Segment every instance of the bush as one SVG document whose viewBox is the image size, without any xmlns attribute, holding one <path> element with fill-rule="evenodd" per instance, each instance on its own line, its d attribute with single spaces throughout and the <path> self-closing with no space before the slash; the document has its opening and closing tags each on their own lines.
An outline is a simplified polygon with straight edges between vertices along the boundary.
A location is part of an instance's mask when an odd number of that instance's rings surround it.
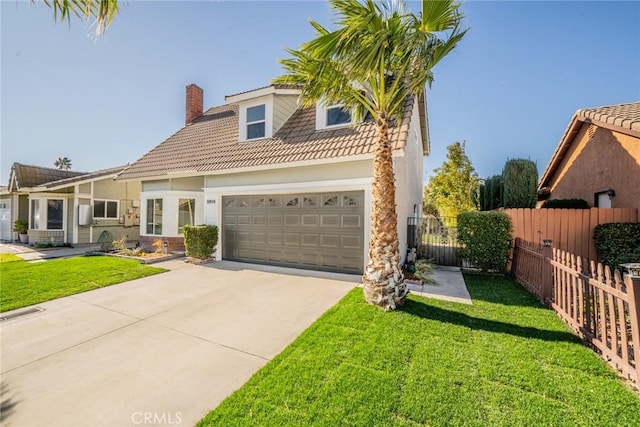
<svg viewBox="0 0 640 427">
<path fill-rule="evenodd" d="M 590 209 L 588 202 L 582 199 L 553 199 L 545 201 L 540 208 L 555 208 L 578 209 Z"/>
<path fill-rule="evenodd" d="M 534 208 L 537 200 L 537 189 L 538 177 L 537 166 L 533 161 L 526 159 L 511 159 L 506 162 L 502 173 L 503 185 L 503 202 L 505 208 Z"/>
<path fill-rule="evenodd" d="M 512 238 L 511 234 L 512 228 L 510 217 L 502 212 L 465 212 L 458 215 L 458 241 L 463 245 L 462 252 L 463 258 L 483 271 L 496 270 L 501 272 L 505 271 L 509 258 Z"/>
<path fill-rule="evenodd" d="M 497 175 L 489 177 L 485 180 L 484 191 L 484 203 L 480 210 L 492 210 L 497 209 L 502 206 L 502 189 L 503 183 L 501 175 Z"/>
<path fill-rule="evenodd" d="M 632 261 L 634 258 L 634 254 L 640 254 L 640 223 L 609 223 L 597 225 L 594 229 L 594 234 L 595 246 L 603 264 L 610 266 L 608 267 L 619 269 L 619 264 Z"/>
<path fill-rule="evenodd" d="M 20 234 L 26 234 L 28 230 L 28 222 L 25 220 L 19 219 L 14 222 L 14 226 L 13 231 L 14 231 Z"/>
<path fill-rule="evenodd" d="M 184 241 L 187 256 L 202 259 L 208 259 L 215 251 L 215 247 L 218 241 L 218 227 L 214 225 L 200 225 L 198 226 L 184 226 Z"/>
</svg>

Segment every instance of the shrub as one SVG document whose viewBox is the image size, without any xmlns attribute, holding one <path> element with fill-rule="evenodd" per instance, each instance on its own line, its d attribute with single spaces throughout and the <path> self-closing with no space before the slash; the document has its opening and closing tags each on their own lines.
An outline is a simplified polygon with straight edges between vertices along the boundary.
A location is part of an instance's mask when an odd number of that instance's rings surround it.
<svg viewBox="0 0 640 427">
<path fill-rule="evenodd" d="M 503 185 L 503 202 L 505 208 L 534 208 L 537 200 L 537 185 L 538 179 L 537 166 L 533 161 L 526 159 L 511 159 L 506 162 L 502 173 Z"/>
<path fill-rule="evenodd" d="M 588 202 L 582 199 L 554 199 L 545 201 L 540 208 L 555 208 L 578 209 L 589 209 L 589 205 Z"/>
<path fill-rule="evenodd" d="M 640 254 L 640 223 L 609 223 L 597 225 L 594 229 L 593 236 L 595 240 L 595 246 L 603 264 L 607 265 L 612 268 L 619 268 L 619 264 L 633 260 L 635 254 Z"/>
<path fill-rule="evenodd" d="M 218 241 L 218 227 L 213 225 L 201 225 L 197 226 L 184 226 L 184 241 L 187 256 L 195 258 L 204 259 L 209 258 L 215 251 L 215 247 Z"/>
<path fill-rule="evenodd" d="M 490 177 L 485 180 L 484 191 L 484 203 L 480 210 L 492 210 L 497 209 L 502 206 L 502 189 L 503 183 L 501 175 L 496 175 Z"/>
<path fill-rule="evenodd" d="M 28 230 L 28 222 L 25 220 L 19 219 L 14 222 L 14 231 L 20 234 L 26 234 Z"/>
<path fill-rule="evenodd" d="M 462 257 L 483 271 L 496 270 L 501 272 L 505 271 L 509 258 L 512 238 L 511 234 L 512 228 L 510 217 L 502 212 L 465 212 L 458 215 L 458 240 L 462 245 Z"/>
</svg>

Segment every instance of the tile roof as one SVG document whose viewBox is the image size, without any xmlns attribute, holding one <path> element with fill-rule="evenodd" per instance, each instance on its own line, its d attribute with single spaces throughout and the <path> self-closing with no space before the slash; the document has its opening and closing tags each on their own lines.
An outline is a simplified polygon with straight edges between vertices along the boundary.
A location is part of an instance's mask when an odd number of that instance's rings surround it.
<svg viewBox="0 0 640 427">
<path fill-rule="evenodd" d="M 248 93 L 257 91 L 271 87 L 275 89 L 300 89 L 301 87 L 300 85 L 296 84 L 273 84 L 269 85 L 253 89 L 240 92 L 234 94 L 226 95 L 225 98 L 235 97 L 236 96 L 246 94 Z"/>
<path fill-rule="evenodd" d="M 90 173 L 86 173 L 77 176 L 50 182 L 43 184 L 44 187 L 49 188 L 65 186 L 73 184 L 77 182 L 90 180 L 103 177 L 107 177 L 110 175 L 114 176 L 122 171 L 129 165 L 125 165 L 96 171 Z"/>
<path fill-rule="evenodd" d="M 117 179 L 132 179 L 182 173 L 203 174 L 214 171 L 324 159 L 373 153 L 376 131 L 375 124 L 370 120 L 355 126 L 317 131 L 315 125 L 315 107 L 298 108 L 273 137 L 249 142 L 239 142 L 238 106 L 233 103 L 212 108 L 147 153 L 121 173 Z M 401 125 L 391 128 L 390 137 L 395 149 L 402 149 L 406 141 L 415 97 L 408 97 L 404 107 L 404 117 Z"/>
<path fill-rule="evenodd" d="M 634 131 L 640 132 L 640 102 L 630 103 L 592 108 L 579 109 L 575 115 L 588 118 L 622 128 L 628 129 Z"/>
<path fill-rule="evenodd" d="M 15 178 L 17 182 L 17 189 L 23 188 L 36 187 L 50 182 L 79 176 L 87 174 L 86 172 L 69 171 L 23 164 L 15 162 L 12 166 L 11 173 Z"/>
<path fill-rule="evenodd" d="M 636 102 L 598 107 L 580 109 L 574 114 L 565 131 L 562 138 L 543 173 L 538 184 L 538 190 L 542 191 L 551 184 L 553 176 L 564 158 L 579 131 L 581 126 L 584 122 L 598 124 L 598 122 L 617 127 L 623 131 L 628 130 L 634 132 L 640 132 L 640 102 Z"/>
</svg>

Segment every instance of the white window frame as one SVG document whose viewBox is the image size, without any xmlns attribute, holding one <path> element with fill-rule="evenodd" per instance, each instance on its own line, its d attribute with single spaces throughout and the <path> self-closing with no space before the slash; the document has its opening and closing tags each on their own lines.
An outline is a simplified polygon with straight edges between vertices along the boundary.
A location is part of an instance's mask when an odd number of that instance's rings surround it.
<svg viewBox="0 0 640 427">
<path fill-rule="evenodd" d="M 353 122 L 353 112 L 350 113 L 351 118 L 349 122 L 332 125 L 328 125 L 328 110 L 336 108 L 342 108 L 343 104 L 339 103 L 333 104 L 327 104 L 321 101 L 316 104 L 316 130 L 320 130 L 340 128 L 347 127 L 351 126 Z"/>
<path fill-rule="evenodd" d="M 29 229 L 36 231 L 66 231 L 67 221 L 67 199 L 62 196 L 51 196 L 47 197 L 29 197 Z M 47 228 L 48 222 L 48 200 L 62 200 L 62 228 L 51 229 Z M 39 216 L 38 221 L 38 228 L 34 228 L 33 219 L 33 201 L 38 201 L 38 212 Z"/>
<path fill-rule="evenodd" d="M 184 234 L 184 228 L 180 226 L 180 200 L 193 200 L 193 210 L 191 214 L 192 214 L 192 224 L 184 224 L 187 225 L 195 225 L 195 215 L 197 200 L 195 197 L 186 196 L 184 197 L 179 197 L 177 201 L 178 205 L 176 212 L 177 217 L 176 221 L 177 227 L 177 234 L 181 236 L 185 235 Z M 181 228 L 183 229 L 181 232 Z"/>
<path fill-rule="evenodd" d="M 249 102 L 241 104 L 239 110 L 239 136 L 240 142 L 245 142 L 256 141 L 272 137 L 273 127 L 273 101 L 272 97 L 263 97 Z M 247 126 L 253 124 L 262 123 L 262 120 L 247 122 L 247 109 L 254 107 L 260 106 L 264 104 L 265 110 L 265 116 L 264 120 L 265 126 L 265 133 L 263 137 L 251 138 L 247 138 Z"/>
<path fill-rule="evenodd" d="M 120 202 L 119 200 L 107 199 L 93 199 L 92 210 L 93 218 L 96 219 L 116 219 L 116 220 L 120 218 Z M 95 203 L 98 202 L 103 202 L 105 203 L 105 207 L 104 211 L 105 215 L 101 217 L 95 216 Z M 116 203 L 116 215 L 117 216 L 113 217 L 106 216 L 108 211 L 107 207 L 108 206 L 106 205 L 111 202 L 112 203 Z"/>
<path fill-rule="evenodd" d="M 204 198 L 202 191 L 179 190 L 152 190 L 154 191 L 142 192 L 140 195 L 141 204 L 140 209 L 140 216 L 141 220 L 140 229 L 140 235 L 154 237 L 160 236 L 167 237 L 184 237 L 184 235 L 178 233 L 179 213 L 179 199 L 195 199 L 194 214 L 194 224 L 204 224 L 203 214 Z M 161 235 L 148 234 L 146 229 L 147 207 L 147 199 L 163 199 L 162 231 Z"/>
<path fill-rule="evenodd" d="M 149 197 L 144 200 L 145 211 L 144 216 L 144 235 L 153 236 L 163 236 L 164 228 L 165 224 L 165 216 L 166 202 L 163 197 Z M 162 211 L 159 224 L 161 229 L 161 233 L 149 232 L 148 227 L 149 226 L 148 219 L 149 212 L 148 208 L 148 204 L 149 200 L 154 200 L 154 211 L 155 209 L 155 200 L 162 200 Z M 157 225 L 159 225 L 155 221 L 155 212 L 153 215 L 153 224 L 154 232 Z"/>
</svg>

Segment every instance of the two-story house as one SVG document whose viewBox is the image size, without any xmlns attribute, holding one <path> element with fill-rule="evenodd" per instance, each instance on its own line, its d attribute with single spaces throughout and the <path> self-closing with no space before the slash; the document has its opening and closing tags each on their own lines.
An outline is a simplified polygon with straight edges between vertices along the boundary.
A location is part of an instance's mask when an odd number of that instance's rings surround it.
<svg viewBox="0 0 640 427">
<path fill-rule="evenodd" d="M 216 254 L 218 259 L 271 264 L 322 270 L 361 273 L 367 260 L 371 205 L 372 159 L 376 135 L 374 122 L 352 123 L 350 113 L 337 105 L 318 104 L 310 108 L 299 107 L 300 88 L 290 85 L 272 85 L 226 97 L 226 104 L 203 111 L 203 90 L 194 84 L 186 87 L 186 125 L 123 171 L 117 179 L 121 182 L 141 180 L 141 244 L 146 245 L 159 238 L 169 242 L 170 250 L 183 246 L 182 227 L 188 224 L 216 224 L 221 232 Z M 401 256 L 405 255 L 407 235 L 407 218 L 418 212 L 421 205 L 423 157 L 429 150 L 425 101 L 423 97 L 406 99 L 404 119 L 391 130 L 397 190 L 396 194 Z"/>
</svg>

